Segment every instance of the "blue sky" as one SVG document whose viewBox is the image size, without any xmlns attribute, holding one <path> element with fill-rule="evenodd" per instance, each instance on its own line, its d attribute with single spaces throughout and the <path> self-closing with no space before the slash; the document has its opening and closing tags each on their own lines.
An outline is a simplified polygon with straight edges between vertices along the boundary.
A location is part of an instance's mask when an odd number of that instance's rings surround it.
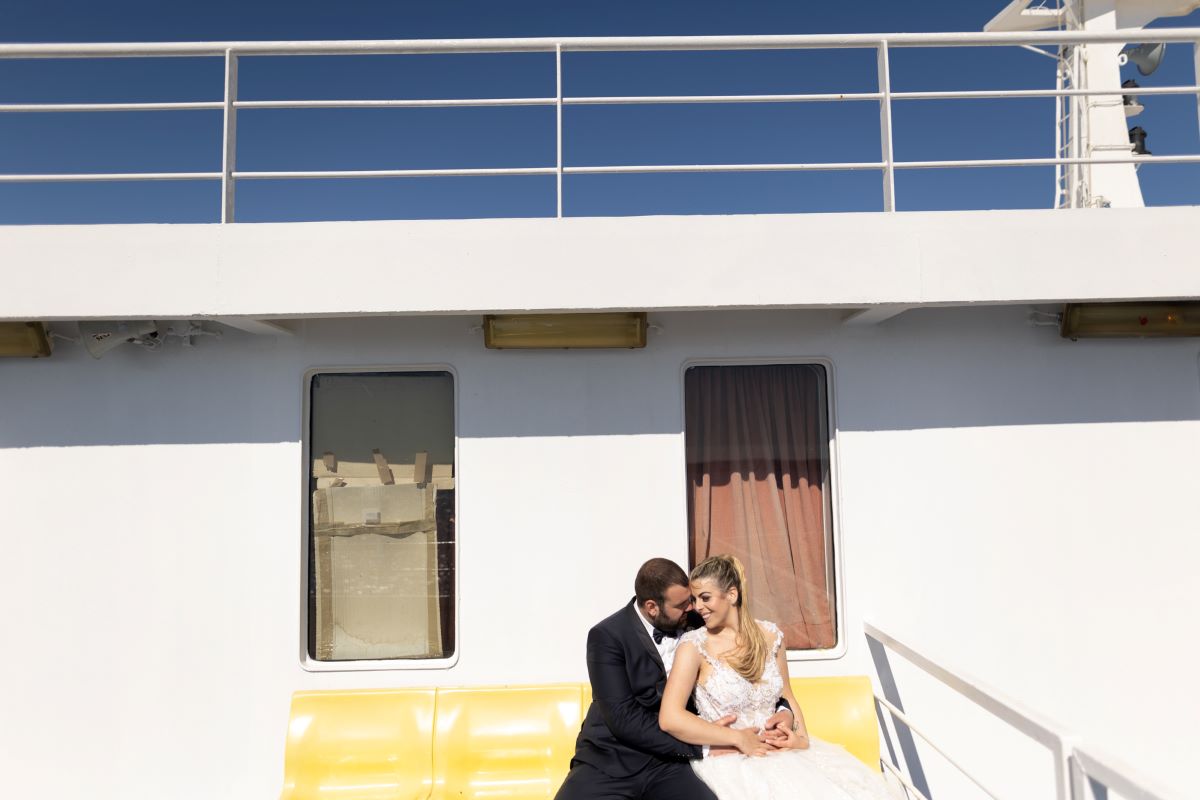
<svg viewBox="0 0 1200 800">
<path fill-rule="evenodd" d="M 1 38 L 10 42 L 176 41 L 855 32 L 979 30 L 1004 0 L 908 3 L 709 2 L 705 0 L 640 2 L 307 2 L 3 0 Z M 239 114 L 238 169 L 291 170 L 552 166 L 555 158 L 553 108 L 256 110 Z M 878 107 L 875 103 L 568 107 L 564 112 L 564 158 L 567 165 L 845 161 L 878 159 Z M 220 112 L 188 112 L 0 115 L 0 173 L 210 171 L 220 167 Z M 241 99 L 553 96 L 553 55 L 512 55 L 285 58 L 242 58 Z M 564 55 L 565 94 L 706 94 L 874 91 L 877 68 L 871 51 L 765 52 Z M 237 219 L 244 222 L 325 219 L 553 216 L 553 176 L 303 181 L 244 181 L 238 186 Z M 566 176 L 564 190 L 566 215 L 879 210 L 880 180 L 877 172 L 596 176 Z M 223 86 L 219 59 L 0 60 L 0 103 L 218 100 Z M 898 159 L 1049 157 L 1053 150 L 1052 100 L 902 102 L 894 107 L 895 152 Z M 218 186 L 213 182 L 0 184 L 0 223 L 211 222 L 219 218 Z M 1053 61 L 1018 49 L 976 48 L 892 52 L 893 85 L 897 90 L 1053 87 Z M 1047 207 L 1052 201 L 1052 169 L 902 171 L 896 178 L 899 209 Z M 1154 154 L 1200 152 L 1194 97 L 1146 98 L 1147 111 L 1138 118 Z M 1150 204 L 1200 203 L 1200 166 L 1143 167 L 1143 188 Z M 1146 86 L 1194 83 L 1190 47 L 1173 44 L 1159 72 L 1138 81 Z M 1200 14 L 1158 24 L 1200 26 Z"/>
</svg>

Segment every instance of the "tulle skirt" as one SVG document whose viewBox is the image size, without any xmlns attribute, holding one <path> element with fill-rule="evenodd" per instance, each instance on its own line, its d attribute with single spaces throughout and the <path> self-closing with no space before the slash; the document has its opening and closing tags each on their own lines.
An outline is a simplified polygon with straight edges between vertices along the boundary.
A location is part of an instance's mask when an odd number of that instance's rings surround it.
<svg viewBox="0 0 1200 800">
<path fill-rule="evenodd" d="M 706 758 L 692 762 L 695 772 L 721 800 L 897 800 L 880 772 L 874 772 L 840 746 L 812 738 L 809 749 L 781 751 L 760 757 L 748 757 L 738 754 Z"/>
</svg>

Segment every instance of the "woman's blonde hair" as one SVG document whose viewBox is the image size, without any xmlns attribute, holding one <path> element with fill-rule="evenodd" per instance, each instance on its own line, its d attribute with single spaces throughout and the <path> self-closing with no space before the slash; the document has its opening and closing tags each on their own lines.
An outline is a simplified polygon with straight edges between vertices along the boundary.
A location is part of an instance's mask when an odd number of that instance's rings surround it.
<svg viewBox="0 0 1200 800">
<path fill-rule="evenodd" d="M 726 660 L 735 671 L 749 682 L 755 683 L 761 679 L 769 652 L 769 645 L 764 632 L 750 614 L 744 570 L 740 561 L 734 555 L 717 555 L 705 559 L 692 570 L 689 577 L 690 581 L 711 580 L 725 593 L 734 588 L 738 590 L 737 606 L 740 631 L 735 642 L 735 648 Z"/>
</svg>

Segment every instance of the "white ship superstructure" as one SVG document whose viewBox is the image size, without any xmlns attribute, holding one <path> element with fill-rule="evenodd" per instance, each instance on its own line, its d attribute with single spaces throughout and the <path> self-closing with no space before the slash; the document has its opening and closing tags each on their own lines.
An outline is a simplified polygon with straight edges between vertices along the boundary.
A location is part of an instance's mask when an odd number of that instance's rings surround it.
<svg viewBox="0 0 1200 800">
<path fill-rule="evenodd" d="M 221 224 L 0 226 L 0 320 L 50 357 L 0 361 L 0 481 L 4 510 L 6 642 L 0 662 L 0 795 L 63 798 L 262 798 L 280 793 L 290 697 L 299 690 L 540 684 L 583 680 L 586 630 L 629 599 L 634 570 L 650 556 L 695 560 L 694 442 L 706 413 L 691 382 L 698 370 L 784 366 L 808 374 L 817 540 L 823 562 L 803 584 L 825 598 L 828 626 L 788 652 L 792 676 L 869 674 L 876 688 L 884 766 L 931 800 L 974 798 L 1192 797 L 1200 704 L 1194 690 L 1200 417 L 1200 348 L 1195 337 L 1200 299 L 1199 209 L 1146 205 L 1137 170 L 1200 163 L 1200 154 L 1139 155 L 1130 143 L 1119 53 L 1149 40 L 1200 66 L 1200 28 L 1140 29 L 1200 4 L 1124 0 L 1035 8 L 1017 0 L 982 32 L 619 39 L 58 45 L 0 45 L 0 58 L 207 56 L 226 60 L 222 170 L 182 177 L 221 183 Z M 237 170 L 237 116 L 265 102 L 237 100 L 237 60 L 265 54 L 536 52 L 554 54 L 557 96 L 460 102 L 541 104 L 556 109 L 557 163 L 500 170 L 244 173 Z M 574 166 L 563 161 L 563 110 L 577 104 L 748 102 L 746 97 L 564 97 L 562 56 L 573 52 L 863 47 L 876 53 L 880 86 L 871 94 L 752 97 L 753 102 L 864 102 L 880 107 L 880 159 L 853 163 Z M 905 163 L 893 154 L 891 109 L 898 103 L 967 101 L 988 92 L 893 92 L 889 55 L 900 47 L 1033 47 L 1057 61 L 1059 85 L 1024 95 L 1059 98 L 1059 150 L 1054 158 Z M 264 178 L 428 177 L 525 173 L 553 177 L 557 213 L 552 218 L 238 224 L 237 188 Z M 563 216 L 564 177 L 600 173 L 837 170 L 879 174 L 881 212 L 600 218 Z M 897 212 L 896 174 L 906 169 L 1056 167 L 1044 210 Z M 5 181 L 169 179 L 152 174 L 0 176 Z M 1196 82 L 1137 93 L 1200 95 Z M 614 334 L 609 348 L 562 347 Z"/>
</svg>

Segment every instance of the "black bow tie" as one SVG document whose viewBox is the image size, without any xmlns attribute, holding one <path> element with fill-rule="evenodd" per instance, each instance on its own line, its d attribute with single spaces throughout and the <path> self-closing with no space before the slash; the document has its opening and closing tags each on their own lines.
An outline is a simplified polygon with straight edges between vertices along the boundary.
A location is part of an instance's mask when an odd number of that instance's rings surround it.
<svg viewBox="0 0 1200 800">
<path fill-rule="evenodd" d="M 656 645 L 661 644 L 663 638 L 668 638 L 673 639 L 677 638 L 679 634 L 678 630 L 670 632 L 663 631 L 656 628 L 652 632 L 652 637 Z"/>
</svg>

